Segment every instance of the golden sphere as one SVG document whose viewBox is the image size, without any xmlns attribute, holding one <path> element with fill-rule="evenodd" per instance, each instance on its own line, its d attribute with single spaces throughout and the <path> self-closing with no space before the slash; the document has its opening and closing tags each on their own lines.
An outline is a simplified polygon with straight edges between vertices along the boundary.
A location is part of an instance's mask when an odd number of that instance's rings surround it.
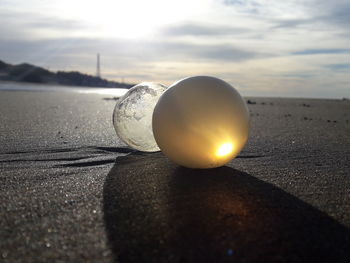
<svg viewBox="0 0 350 263">
<path fill-rule="evenodd" d="M 194 76 L 177 81 L 172 85 L 162 94 L 155 107 L 152 118 L 152 126 L 155 139 L 160 149 L 169 159 L 178 164 L 190 168 L 213 168 L 221 166 L 225 164 L 238 155 L 248 140 L 249 126 L 249 112 L 244 101 L 238 92 L 229 84 L 224 81 L 214 77 L 204 76 Z"/>
</svg>

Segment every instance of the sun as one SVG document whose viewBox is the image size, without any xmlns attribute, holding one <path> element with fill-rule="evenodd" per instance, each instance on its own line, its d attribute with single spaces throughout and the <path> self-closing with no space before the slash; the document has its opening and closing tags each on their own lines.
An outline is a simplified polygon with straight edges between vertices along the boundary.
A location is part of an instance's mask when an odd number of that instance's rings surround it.
<svg viewBox="0 0 350 263">
<path fill-rule="evenodd" d="M 64 15 L 74 19 L 85 23 L 95 29 L 97 35 L 112 38 L 144 38 L 153 34 L 158 30 L 165 26 L 185 20 L 193 16 L 194 10 L 200 10 L 201 4 L 199 0 L 179 0 L 175 1 L 159 0 L 101 0 L 97 1 L 85 0 L 74 0 L 76 1 L 61 0 L 59 5 L 65 10 Z"/>
</svg>

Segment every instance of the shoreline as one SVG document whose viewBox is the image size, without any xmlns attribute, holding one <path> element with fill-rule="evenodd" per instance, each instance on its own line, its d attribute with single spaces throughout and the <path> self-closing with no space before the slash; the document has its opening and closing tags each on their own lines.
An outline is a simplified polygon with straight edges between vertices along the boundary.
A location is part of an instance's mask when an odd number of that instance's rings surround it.
<svg viewBox="0 0 350 263">
<path fill-rule="evenodd" d="M 34 83 L 24 82 L 6 81 L 0 80 L 0 91 L 34 91 L 38 90 L 39 91 L 53 91 L 51 90 L 63 91 L 71 89 L 72 90 L 76 89 L 83 90 L 95 89 L 116 90 L 128 90 L 128 88 L 101 87 L 79 86 L 62 85 L 45 83 Z M 346 101 L 350 100 L 350 98 L 346 97 L 337 97 L 333 98 L 325 97 L 316 97 L 308 96 L 304 97 L 286 96 L 251 96 L 249 95 L 245 96 L 241 95 L 245 99 L 257 98 L 260 99 L 293 99 L 300 100 L 304 99 L 309 100 L 341 100 Z M 4 88 L 3 85 L 17 86 L 28 87 L 28 89 L 20 89 L 20 87 Z M 39 86 L 40 87 L 47 87 L 40 89 L 35 89 Z"/>
</svg>

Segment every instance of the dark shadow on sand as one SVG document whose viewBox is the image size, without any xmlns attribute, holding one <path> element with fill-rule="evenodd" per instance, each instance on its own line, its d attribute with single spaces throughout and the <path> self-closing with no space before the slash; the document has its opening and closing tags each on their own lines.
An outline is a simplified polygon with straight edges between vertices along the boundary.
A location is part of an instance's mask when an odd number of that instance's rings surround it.
<svg viewBox="0 0 350 263">
<path fill-rule="evenodd" d="M 114 253 L 118 262 L 285 262 L 350 262 L 350 231 L 326 214 L 280 189 L 243 172 L 228 167 L 224 167 L 208 170 L 197 170 L 182 168 L 171 163 L 160 153 L 143 155 L 139 153 L 117 158 L 116 163 L 107 176 L 104 186 L 103 201 L 104 217 L 109 244 Z"/>
</svg>

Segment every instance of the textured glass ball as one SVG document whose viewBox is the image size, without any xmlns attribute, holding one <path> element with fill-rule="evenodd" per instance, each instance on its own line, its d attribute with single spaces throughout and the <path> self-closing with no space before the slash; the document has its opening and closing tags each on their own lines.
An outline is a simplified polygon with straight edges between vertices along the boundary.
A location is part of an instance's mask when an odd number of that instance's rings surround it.
<svg viewBox="0 0 350 263">
<path fill-rule="evenodd" d="M 169 159 L 178 164 L 190 168 L 212 168 L 222 166 L 238 155 L 248 140 L 249 126 L 249 112 L 244 101 L 238 92 L 229 84 L 224 81 L 217 78 L 206 76 L 194 76 L 176 82 L 167 89 L 162 95 L 155 106 L 152 119 L 153 133 L 156 141 L 160 149 Z"/>
<path fill-rule="evenodd" d="M 113 124 L 117 134 L 122 141 L 134 149 L 141 151 L 150 152 L 159 151 L 159 149 L 153 135 L 152 128 L 152 116 L 154 108 L 160 96 L 166 89 L 166 87 L 160 84 L 149 82 L 144 82 L 133 87 L 120 99 L 118 101 L 115 107 L 113 115 Z"/>
</svg>

